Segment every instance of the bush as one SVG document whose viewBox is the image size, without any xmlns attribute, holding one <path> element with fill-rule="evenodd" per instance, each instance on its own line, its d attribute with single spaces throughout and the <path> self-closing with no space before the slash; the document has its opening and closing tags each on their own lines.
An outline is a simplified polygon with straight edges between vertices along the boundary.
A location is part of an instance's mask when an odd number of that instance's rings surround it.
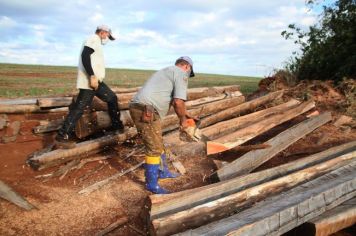
<svg viewBox="0 0 356 236">
<path fill-rule="evenodd" d="M 308 32 L 304 32 L 294 24 L 289 25 L 289 31 L 283 31 L 282 36 L 286 39 L 292 39 L 295 43 L 300 45 L 301 53 L 294 56 L 287 64 L 286 69 L 296 76 L 299 81 L 304 79 L 313 80 L 317 79 L 322 80 L 327 80 L 340 81 L 345 77 L 356 78 L 356 0 L 340 0 L 329 6 L 323 6 L 323 12 L 318 23 L 310 27 Z M 308 1 L 309 6 L 315 4 L 314 1 Z"/>
</svg>

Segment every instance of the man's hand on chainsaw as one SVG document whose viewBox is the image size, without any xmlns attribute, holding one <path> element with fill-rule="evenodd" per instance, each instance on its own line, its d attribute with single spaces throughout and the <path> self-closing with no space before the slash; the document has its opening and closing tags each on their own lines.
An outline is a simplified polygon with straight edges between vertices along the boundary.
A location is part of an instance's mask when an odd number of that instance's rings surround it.
<svg viewBox="0 0 356 236">
<path fill-rule="evenodd" d="M 97 77 L 95 75 L 91 75 L 93 76 L 90 76 L 90 87 L 94 89 L 95 90 L 97 90 L 99 86 L 99 83 Z"/>
<path fill-rule="evenodd" d="M 195 121 L 193 118 L 187 118 L 182 124 L 180 128 L 180 139 L 183 141 L 193 142 L 193 141 L 197 142 L 201 140 L 202 134 Z"/>
</svg>

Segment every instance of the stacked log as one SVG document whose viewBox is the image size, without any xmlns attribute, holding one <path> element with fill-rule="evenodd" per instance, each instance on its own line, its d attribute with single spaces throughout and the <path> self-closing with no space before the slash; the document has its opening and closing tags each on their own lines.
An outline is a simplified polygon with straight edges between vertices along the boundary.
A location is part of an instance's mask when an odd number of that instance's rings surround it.
<svg viewBox="0 0 356 236">
<path fill-rule="evenodd" d="M 297 185 L 304 184 L 310 188 L 310 192 L 324 197 L 330 187 L 330 195 L 337 193 L 342 189 L 344 196 L 334 196 L 339 204 L 356 195 L 356 181 L 355 177 L 356 159 L 356 142 L 351 142 L 294 162 L 262 171 L 233 178 L 229 180 L 194 189 L 166 195 L 150 195 L 150 201 L 151 211 L 148 217 L 150 224 L 150 230 L 153 235 L 169 235 L 187 230 L 183 235 L 219 235 L 240 230 L 241 225 L 234 223 L 240 219 L 244 220 L 243 216 L 261 216 L 257 212 L 264 203 L 254 206 L 255 202 L 263 200 L 268 202 L 270 198 L 278 198 L 288 206 L 288 199 L 284 196 L 290 192 L 297 194 L 306 191 Z M 295 201 L 303 200 L 309 203 L 317 204 L 312 197 L 302 196 Z M 285 232 L 290 229 L 288 225 L 284 227 L 284 222 L 279 222 L 281 227 L 277 232 Z M 323 189 L 313 192 L 312 187 L 319 187 L 313 182 L 322 183 Z M 264 225 L 256 224 L 255 230 L 267 230 Z M 291 218 L 297 216 L 288 211 L 291 215 L 285 221 L 291 221 L 296 226 Z M 314 215 L 322 212 L 312 209 L 306 209 L 311 211 Z M 253 214 L 246 214 L 252 209 L 257 209 Z M 253 233 L 247 235 L 266 235 L 258 234 L 254 231 L 248 231 Z M 327 203 L 323 202 L 323 207 L 332 207 Z M 301 222 L 298 218 L 299 225 L 307 219 L 303 218 Z M 284 217 L 274 218 L 270 219 L 278 220 Z M 333 207 L 338 206 L 333 201 Z M 245 230 L 251 230 L 246 225 Z M 340 187 L 337 183 L 347 187 Z M 327 182 L 333 182 L 332 186 Z M 263 221 L 264 218 L 257 218 Z"/>
</svg>

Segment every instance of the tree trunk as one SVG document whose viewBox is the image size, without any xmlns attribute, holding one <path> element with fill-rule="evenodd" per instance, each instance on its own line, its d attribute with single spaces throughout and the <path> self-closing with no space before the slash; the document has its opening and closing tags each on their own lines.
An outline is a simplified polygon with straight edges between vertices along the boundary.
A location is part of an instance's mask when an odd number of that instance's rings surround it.
<svg viewBox="0 0 356 236">
<path fill-rule="evenodd" d="M 308 134 L 317 128 L 323 125 L 328 122 L 332 119 L 330 111 L 317 116 L 313 117 L 302 122 L 284 131 L 266 142 L 266 143 L 272 147 L 266 149 L 253 151 L 247 153 L 241 157 L 227 165 L 217 171 L 217 174 L 220 180 L 224 180 L 241 175 L 249 173 L 253 170 L 267 161 L 277 154 L 291 145 L 301 138 Z"/>
<path fill-rule="evenodd" d="M 99 138 L 88 141 L 82 142 L 77 144 L 75 148 L 69 149 L 59 149 L 42 154 L 43 155 L 33 157 L 28 160 L 28 163 L 32 168 L 41 170 L 50 167 L 65 163 L 72 160 L 79 159 L 86 157 L 90 154 L 96 153 L 106 146 L 124 142 L 128 139 L 132 138 L 138 134 L 136 128 L 130 128 L 126 130 L 124 134 L 113 135 L 109 135 Z"/>
</svg>

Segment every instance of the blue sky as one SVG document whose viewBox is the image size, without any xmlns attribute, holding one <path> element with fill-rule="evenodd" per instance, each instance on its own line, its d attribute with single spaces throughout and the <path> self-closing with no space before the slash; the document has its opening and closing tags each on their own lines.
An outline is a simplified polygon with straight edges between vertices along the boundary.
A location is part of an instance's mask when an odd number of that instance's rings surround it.
<svg viewBox="0 0 356 236">
<path fill-rule="evenodd" d="M 110 26 L 118 40 L 107 44 L 105 48 L 105 58 L 107 67 L 120 68 L 151 69 L 159 69 L 172 64 L 176 58 L 182 55 L 188 55 L 194 60 L 196 72 L 206 73 L 258 76 L 264 76 L 270 74 L 274 68 L 280 68 L 296 48 L 292 41 L 285 41 L 280 34 L 291 23 L 296 23 L 303 27 L 307 27 L 315 23 L 317 18 L 317 13 L 307 8 L 304 0 L 274 0 L 270 1 L 250 0 L 182 0 L 178 1 L 166 0 L 149 1 L 145 0 L 132 0 L 128 1 L 114 0 L 99 1 L 87 0 L 69 0 L 65 1 L 43 0 L 0 0 L 0 62 L 31 64 L 68 65 L 77 65 L 80 50 L 83 40 L 95 31 L 96 25 L 105 24 Z"/>
</svg>

